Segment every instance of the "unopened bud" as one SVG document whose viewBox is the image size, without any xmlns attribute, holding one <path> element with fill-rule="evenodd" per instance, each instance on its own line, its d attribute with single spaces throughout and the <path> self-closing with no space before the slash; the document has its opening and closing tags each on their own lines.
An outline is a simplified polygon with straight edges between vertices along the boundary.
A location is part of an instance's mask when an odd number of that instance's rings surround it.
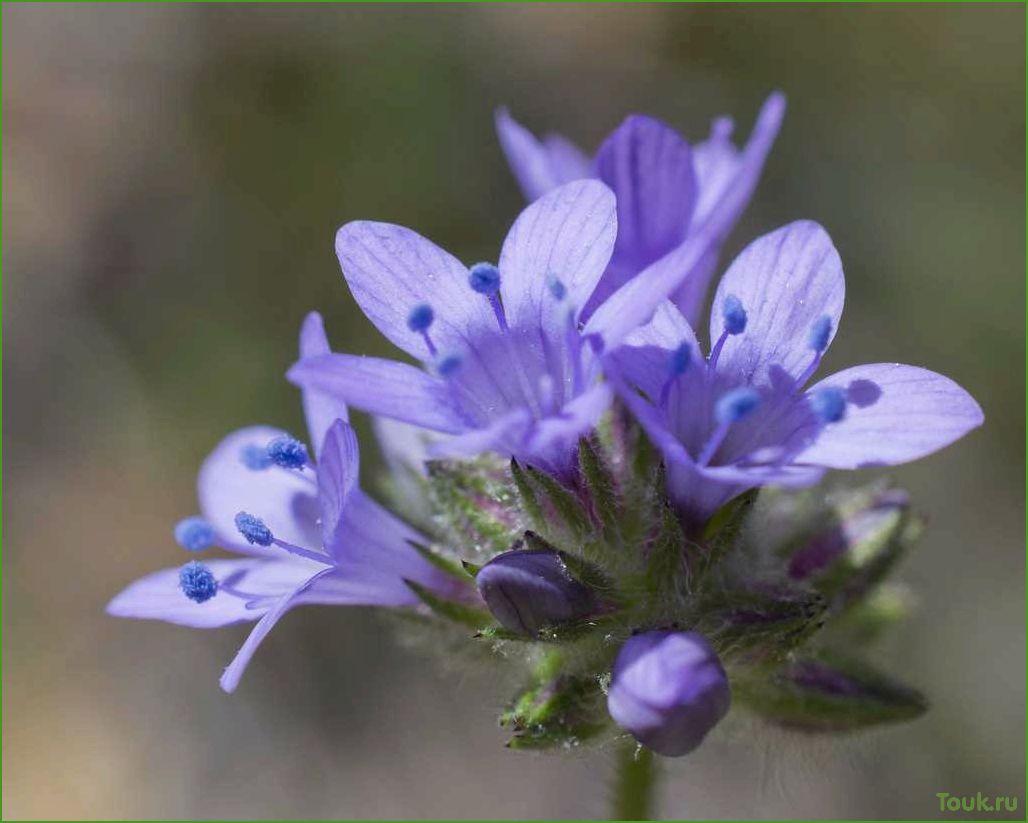
<svg viewBox="0 0 1028 823">
<path fill-rule="evenodd" d="M 694 632 L 650 631 L 630 638 L 622 647 L 614 664 L 608 696 L 608 710 L 612 718 L 638 741 L 654 751 L 665 756 L 682 756 L 695 749 L 729 710 L 731 696 L 727 676 L 714 650 L 702 635 Z"/>
<path fill-rule="evenodd" d="M 480 594 L 494 616 L 508 630 L 528 634 L 535 634 L 544 627 L 572 621 L 587 616 L 594 609 L 594 599 L 589 589 L 573 578 L 564 562 L 556 552 L 545 550 L 512 550 L 499 555 L 481 568 L 476 575 L 476 581 Z"/>
</svg>

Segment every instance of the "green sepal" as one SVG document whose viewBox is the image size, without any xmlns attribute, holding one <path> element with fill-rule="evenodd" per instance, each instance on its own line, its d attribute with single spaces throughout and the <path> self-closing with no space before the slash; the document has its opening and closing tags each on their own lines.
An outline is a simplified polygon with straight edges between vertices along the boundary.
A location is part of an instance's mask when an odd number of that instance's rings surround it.
<svg viewBox="0 0 1028 823">
<path fill-rule="evenodd" d="M 905 584 L 885 582 L 879 585 L 865 597 L 852 605 L 830 621 L 827 628 L 832 637 L 855 644 L 866 644 L 878 639 L 882 634 L 907 618 L 914 608 L 914 596 Z"/>
<path fill-rule="evenodd" d="M 516 733 L 507 745 L 514 749 L 544 749 L 573 746 L 594 736 L 605 728 L 607 724 L 602 692 L 595 678 L 554 674 L 555 668 L 545 661 L 537 673 L 542 682 L 523 691 L 500 717 L 500 725 Z"/>
<path fill-rule="evenodd" d="M 430 546 L 408 539 L 406 542 L 424 559 L 433 566 L 454 578 L 463 581 L 467 581 L 467 575 L 464 567 L 454 559 L 436 550 Z"/>
<path fill-rule="evenodd" d="M 455 462 L 447 461 L 429 461 L 426 465 L 433 502 L 451 531 L 454 542 L 471 540 L 472 548 L 487 552 L 503 551 L 509 545 L 518 525 L 518 508 L 504 472 L 485 460 Z"/>
<path fill-rule="evenodd" d="M 550 475 L 531 466 L 527 466 L 526 471 L 531 482 L 541 493 L 542 500 L 549 504 L 560 525 L 575 538 L 580 538 L 587 534 L 590 528 L 587 516 L 575 495 Z M 553 522 L 544 518 L 544 525 Z"/>
<path fill-rule="evenodd" d="M 469 576 L 475 578 L 482 567 L 482 565 L 473 563 L 466 560 L 461 560 L 461 567 L 466 576 Z"/>
<path fill-rule="evenodd" d="M 828 604 L 824 597 L 817 592 L 803 589 L 781 588 L 765 591 L 727 591 L 705 596 L 699 605 L 695 629 L 704 634 L 723 658 L 736 658 L 750 665 L 756 664 L 765 665 L 782 659 L 805 642 L 824 625 Z"/>
<path fill-rule="evenodd" d="M 616 492 L 616 484 L 612 473 L 602 458 L 597 452 L 590 438 L 582 438 L 579 442 L 579 464 L 589 498 L 594 512 L 602 524 L 604 531 L 608 536 L 618 533 L 618 519 L 619 505 Z"/>
<path fill-rule="evenodd" d="M 810 732 L 845 732 L 882 724 L 910 720 L 926 712 L 928 703 L 921 693 L 878 672 L 865 663 L 826 654 L 817 657 L 797 659 L 772 672 L 760 671 L 757 676 L 733 679 L 733 696 L 766 719 L 778 725 Z"/>
<path fill-rule="evenodd" d="M 489 624 L 493 618 L 486 611 L 438 596 L 425 587 L 409 579 L 404 579 L 404 583 L 419 599 L 426 606 L 437 616 L 478 629 Z"/>
<path fill-rule="evenodd" d="M 729 553 L 737 545 L 740 534 L 760 494 L 760 489 L 752 489 L 738 496 L 718 510 L 704 528 L 701 540 L 705 548 L 702 560 L 697 571 L 697 577 L 702 577 L 715 568 Z"/>
<path fill-rule="evenodd" d="M 649 601 L 660 607 L 669 597 L 680 600 L 688 596 L 691 588 L 691 575 L 700 557 L 692 548 L 670 506 L 665 504 L 659 509 L 660 527 L 649 549 L 649 556 L 645 573 L 645 586 Z"/>
<path fill-rule="evenodd" d="M 545 528 L 546 519 L 535 487 L 525 471 L 513 457 L 510 462 L 510 469 L 523 509 L 533 526 L 537 529 Z"/>
</svg>

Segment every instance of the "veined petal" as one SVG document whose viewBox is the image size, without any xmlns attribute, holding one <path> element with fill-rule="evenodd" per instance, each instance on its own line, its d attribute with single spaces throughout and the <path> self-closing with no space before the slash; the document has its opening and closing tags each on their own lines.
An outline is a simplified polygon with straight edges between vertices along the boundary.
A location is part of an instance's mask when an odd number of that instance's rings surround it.
<svg viewBox="0 0 1028 823">
<path fill-rule="evenodd" d="M 616 205 L 613 193 L 599 181 L 579 180 L 559 187 L 527 207 L 516 220 L 506 238 L 500 255 L 501 295 L 510 327 L 543 328 L 558 334 L 563 330 L 568 310 L 580 311 L 592 293 L 611 256 L 617 230 Z"/>
<path fill-rule="evenodd" d="M 117 617 L 160 620 L 171 623 L 196 628 L 212 628 L 259 619 L 264 609 L 247 609 L 247 600 L 221 591 L 210 599 L 202 603 L 196 603 L 184 594 L 179 585 L 179 567 L 160 570 L 138 579 L 113 598 L 106 608 L 107 613 Z M 213 560 L 205 563 L 218 581 L 246 574 L 259 564 L 277 562 L 270 560 L 248 559 L 244 560 Z"/>
<path fill-rule="evenodd" d="M 900 464 L 917 459 L 945 447 L 981 424 L 985 420 L 980 406 L 967 392 L 949 378 L 925 369 L 901 364 L 871 364 L 850 368 L 829 376 L 810 389 L 812 393 L 829 386 L 845 390 L 847 398 L 845 417 L 841 421 L 825 426 L 810 447 L 795 457 L 794 462 L 843 469 Z"/>
<path fill-rule="evenodd" d="M 288 371 L 287 378 L 301 387 L 327 393 L 371 414 L 378 414 L 444 433 L 458 433 L 465 427 L 452 404 L 449 389 L 445 383 L 410 365 L 390 360 L 341 354 L 330 354 L 298 362 Z"/>
<path fill-rule="evenodd" d="M 829 323 L 826 346 L 834 336 L 843 310 L 845 286 L 841 260 L 826 231 L 813 221 L 797 221 L 759 238 L 744 249 L 722 277 L 715 295 L 710 324 L 712 342 L 723 333 L 725 323 L 722 308 L 727 297 L 733 295 L 740 301 L 748 316 L 745 332 L 729 337 L 723 348 L 717 368 L 719 372 L 754 385 L 771 385 L 777 373 L 796 379 L 808 368 L 814 355 L 810 342 L 811 329 L 825 317 Z"/>
<path fill-rule="evenodd" d="M 201 512 L 215 530 L 219 544 L 234 551 L 266 557 L 280 555 L 280 549 L 265 549 L 248 543 L 239 533 L 234 521 L 237 514 L 243 510 L 261 518 L 278 539 L 317 551 L 322 546 L 317 526 L 318 506 L 312 472 L 308 469 L 300 471 L 271 466 L 260 470 L 250 469 L 242 458 L 247 448 L 262 448 L 285 432 L 280 429 L 264 426 L 252 426 L 237 431 L 224 438 L 206 459 L 200 469 L 197 484 Z"/>
<path fill-rule="evenodd" d="M 318 492 L 321 516 L 321 532 L 324 545 L 334 558 L 338 558 L 347 525 L 345 515 L 351 495 L 358 487 L 360 458 L 356 433 L 348 423 L 339 420 L 329 429 L 317 470 Z"/>
<path fill-rule="evenodd" d="M 301 395 L 311 445 L 316 457 L 320 458 L 322 445 L 326 434 L 334 421 L 338 419 L 348 421 L 348 410 L 345 404 L 336 398 L 314 390 L 304 390 Z M 301 359 L 332 353 L 325 332 L 321 314 L 311 311 L 306 317 L 301 327 L 299 349 Z"/>
<path fill-rule="evenodd" d="M 346 280 L 355 299 L 363 311 L 385 336 L 402 349 L 418 359 L 429 360 L 431 353 L 421 332 L 412 330 L 408 324 L 412 311 L 421 306 L 431 306 L 433 319 L 427 332 L 440 351 L 466 349 L 476 329 L 493 328 L 496 321 L 488 302 L 470 287 L 468 269 L 456 258 L 410 229 L 386 223 L 355 221 L 342 226 L 336 234 L 336 252 Z"/>
<path fill-rule="evenodd" d="M 613 190 L 617 200 L 618 231 L 614 257 L 625 258 L 638 264 L 638 270 L 675 248 L 685 237 L 696 201 L 697 189 L 690 146 L 673 129 L 655 118 L 631 114 L 602 144 L 595 158 L 596 175 Z"/>
<path fill-rule="evenodd" d="M 692 323 L 698 322 L 698 309 L 705 299 L 707 281 L 714 269 L 720 246 L 749 201 L 768 153 L 778 132 L 785 109 L 785 97 L 776 91 L 765 101 L 746 147 L 741 154 L 739 171 L 728 186 L 723 187 L 716 203 L 709 207 L 704 219 L 694 220 L 685 241 L 631 279 L 595 309 L 587 323 L 586 331 L 601 336 L 607 351 L 617 346 L 631 330 L 648 321 L 656 306 L 674 294 L 685 317 Z"/>
<path fill-rule="evenodd" d="M 551 154 L 541 142 L 530 132 L 514 120 L 504 106 L 495 112 L 495 123 L 500 144 L 515 177 L 528 201 L 534 201 L 563 182 L 558 178 L 551 160 Z"/>
</svg>

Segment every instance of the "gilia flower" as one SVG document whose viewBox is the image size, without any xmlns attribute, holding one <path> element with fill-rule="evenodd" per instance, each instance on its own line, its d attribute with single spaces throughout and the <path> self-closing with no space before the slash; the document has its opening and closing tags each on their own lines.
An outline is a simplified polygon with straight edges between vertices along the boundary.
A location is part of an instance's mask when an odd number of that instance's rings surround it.
<svg viewBox="0 0 1028 823">
<path fill-rule="evenodd" d="M 636 331 L 614 358 L 623 397 L 667 461 L 669 491 L 678 510 L 689 522 L 702 523 L 722 504 L 747 489 L 769 484 L 800 486 L 817 482 L 825 469 L 847 469 L 900 464 L 920 458 L 950 444 L 983 422 L 982 410 L 969 394 L 950 379 L 922 368 L 894 363 L 861 365 L 838 372 L 805 389 L 837 329 L 843 308 L 844 282 L 841 261 L 826 231 L 815 223 L 800 220 L 756 240 L 730 265 L 716 292 L 710 322 L 710 355 L 704 359 L 694 332 L 677 309 L 664 303 L 650 324 Z"/>
<path fill-rule="evenodd" d="M 561 135 L 550 135 L 541 141 L 514 120 L 504 108 L 497 112 L 496 125 L 501 146 L 527 199 L 534 200 L 563 183 L 582 178 L 596 178 L 607 184 L 616 194 L 619 230 L 611 262 L 585 309 L 586 318 L 605 299 L 632 278 L 689 241 L 703 245 L 674 300 L 691 322 L 696 322 L 721 245 L 748 204 L 781 123 L 785 107 L 784 95 L 775 92 L 766 99 L 746 146 L 740 151 L 731 140 L 733 122 L 728 116 L 714 120 L 709 139 L 691 147 L 674 129 L 656 118 L 632 114 L 607 137 L 592 160 Z M 677 258 L 665 264 L 679 265 Z"/>
<path fill-rule="evenodd" d="M 345 278 L 358 305 L 388 339 L 424 364 L 424 369 L 391 360 L 340 354 L 301 359 L 288 377 L 305 388 L 324 392 L 365 411 L 450 435 L 432 446 L 434 456 L 465 456 L 491 451 L 519 459 L 561 476 L 570 472 L 579 436 L 592 427 L 609 405 L 611 390 L 599 380 L 599 350 L 614 348 L 631 329 L 648 318 L 677 282 L 671 275 L 642 293 L 615 294 L 583 328 L 578 320 L 610 258 L 617 229 L 614 197 L 607 187 L 595 181 L 578 181 L 558 188 L 527 207 L 516 220 L 503 243 L 498 266 L 482 262 L 469 267 L 412 230 L 389 224 L 358 221 L 344 225 L 336 236 L 336 249 Z"/>
<path fill-rule="evenodd" d="M 695 632 L 651 631 L 630 637 L 621 648 L 614 664 L 608 695 L 608 710 L 612 718 L 645 746 L 664 756 L 681 756 L 695 749 L 728 711 L 732 699 L 728 679 L 717 655 L 703 636 Z"/>
<path fill-rule="evenodd" d="M 310 439 L 315 446 L 316 465 L 304 446 L 277 428 L 250 426 L 227 436 L 203 463 L 197 485 L 203 518 L 187 518 L 175 529 L 177 541 L 192 552 L 216 544 L 246 559 L 219 559 L 156 572 L 133 583 L 110 602 L 107 613 L 121 617 L 156 619 L 196 628 L 211 628 L 253 620 L 259 621 L 219 681 L 224 690 L 232 693 L 259 644 L 287 610 L 304 604 L 404 606 L 420 602 L 403 580 L 410 579 L 444 594 L 453 593 L 454 581 L 418 555 L 408 541 L 425 542 L 422 537 L 366 496 L 358 486 L 359 452 L 354 431 L 347 421 L 347 407 L 332 399 L 307 390 L 303 397 Z M 319 315 L 309 315 L 301 332 L 300 354 L 308 356 L 330 352 Z"/>
</svg>

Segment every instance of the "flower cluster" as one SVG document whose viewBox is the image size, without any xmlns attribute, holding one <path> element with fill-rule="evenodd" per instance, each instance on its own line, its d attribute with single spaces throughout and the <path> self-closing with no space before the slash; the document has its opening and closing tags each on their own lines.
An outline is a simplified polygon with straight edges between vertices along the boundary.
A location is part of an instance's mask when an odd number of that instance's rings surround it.
<svg viewBox="0 0 1028 823">
<path fill-rule="evenodd" d="M 630 116 L 589 157 L 562 136 L 537 139 L 501 109 L 496 120 L 500 143 L 529 204 L 514 221 L 494 261 L 468 264 L 406 227 L 355 221 L 339 228 L 334 246 L 350 293 L 367 318 L 415 363 L 332 352 L 317 313 L 305 318 L 289 380 L 302 389 L 307 443 L 271 426 L 250 426 L 224 438 L 199 469 L 199 513 L 174 526 L 175 541 L 194 555 L 216 545 L 239 557 L 190 562 L 135 581 L 108 604 L 110 614 L 207 628 L 249 621 L 257 623 L 220 681 L 231 692 L 265 635 L 293 606 L 360 604 L 405 610 L 429 631 L 470 648 L 485 647 L 516 669 L 519 690 L 501 720 L 515 749 L 566 746 L 628 734 L 652 752 L 675 757 L 695 749 L 735 702 L 775 723 L 808 730 L 844 730 L 917 716 L 925 706 L 920 694 L 870 669 L 854 653 L 902 608 L 902 591 L 885 578 L 919 529 L 905 492 L 877 484 L 826 495 L 810 492 L 827 470 L 896 465 L 931 454 L 982 423 L 981 409 L 954 381 L 922 368 L 892 363 L 855 366 L 812 381 L 840 325 L 845 291 L 841 259 L 824 228 L 799 220 L 756 239 L 729 265 L 715 288 L 705 344 L 696 329 L 723 242 L 751 197 L 782 120 L 785 99 L 769 96 L 744 147 L 734 146 L 730 119 L 716 119 L 708 139 L 693 146 L 656 118 Z M 394 514 L 359 488 L 359 449 L 347 407 L 373 415 L 390 474 Z"/>
</svg>

